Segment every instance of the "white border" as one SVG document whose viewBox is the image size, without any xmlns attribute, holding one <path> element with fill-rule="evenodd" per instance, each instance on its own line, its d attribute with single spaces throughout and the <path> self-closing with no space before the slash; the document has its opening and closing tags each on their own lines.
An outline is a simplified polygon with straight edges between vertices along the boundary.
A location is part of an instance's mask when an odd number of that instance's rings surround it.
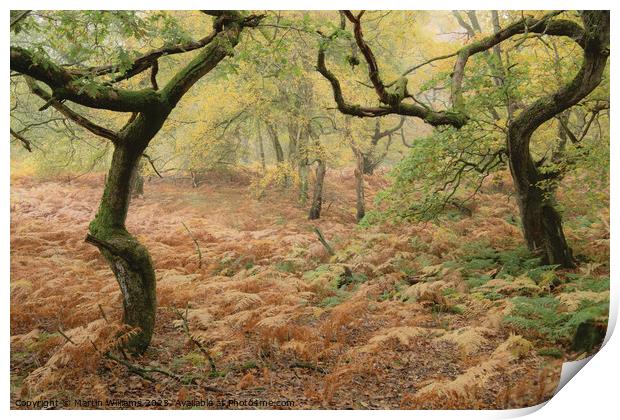
<svg viewBox="0 0 620 420">
<path fill-rule="evenodd" d="M 148 417 L 161 418 L 180 415 L 193 418 L 234 418 L 240 415 L 260 419 L 289 417 L 312 418 L 318 416 L 361 419 L 379 415 L 400 418 L 461 418 L 466 419 L 515 417 L 531 413 L 533 419 L 559 418 L 563 419 L 610 418 L 611 413 L 617 413 L 618 404 L 617 379 L 620 372 L 620 341 L 611 334 L 616 323 L 618 311 L 618 288 L 615 276 L 617 269 L 617 245 L 619 234 L 617 224 L 612 216 L 611 225 L 611 288 L 610 325 L 605 345 L 598 354 L 589 360 L 588 367 L 546 404 L 527 409 L 496 411 L 396 411 L 377 412 L 359 411 L 238 411 L 183 411 L 167 412 L 149 411 Z M 501 4 L 496 1 L 480 0 L 470 0 L 466 2 L 439 0 L 427 2 L 384 0 L 380 2 L 364 0 L 352 1 L 317 0 L 310 2 L 294 1 L 252 1 L 230 0 L 225 3 L 226 8 L 264 10 L 268 9 L 287 10 L 322 9 L 391 9 L 446 10 L 459 9 L 466 5 L 468 9 L 520 9 L 524 10 L 577 9 L 612 9 L 611 67 L 612 71 L 611 84 L 612 105 L 611 112 L 611 134 L 619 117 L 615 104 L 618 93 L 616 81 L 614 52 L 618 41 L 618 30 L 620 22 L 612 2 L 595 0 L 582 1 L 568 0 L 524 0 Z M 2 301 L 4 309 L 0 315 L 3 323 L 2 335 L 2 394 L 6 399 L 1 403 L 5 412 L 9 410 L 9 357 L 10 346 L 9 301 L 10 209 L 9 191 L 10 175 L 9 144 L 8 139 L 0 143 L 0 169 L 2 176 L 0 187 L 0 262 L 5 282 L 2 291 Z M 10 37 L 8 26 L 10 9 L 193 9 L 219 8 L 225 6 L 220 2 L 185 0 L 122 1 L 108 0 L 104 3 L 90 0 L 74 1 L 67 0 L 43 1 L 24 0 L 3 5 L 4 12 L 2 24 L 5 40 L 1 48 L 5 58 L 9 52 Z M 8 414 L 22 419 L 43 416 L 50 418 L 91 416 L 95 418 L 124 417 L 135 417 L 138 413 L 131 411 L 12 411 Z M 619 180 L 618 147 L 611 142 L 611 215 L 618 214 L 620 208 L 616 185 Z M 8 82 L 2 85 L 2 119 L 5 133 L 9 125 Z M 7 62 L 4 69 L 4 80 L 8 81 L 10 69 Z"/>
</svg>

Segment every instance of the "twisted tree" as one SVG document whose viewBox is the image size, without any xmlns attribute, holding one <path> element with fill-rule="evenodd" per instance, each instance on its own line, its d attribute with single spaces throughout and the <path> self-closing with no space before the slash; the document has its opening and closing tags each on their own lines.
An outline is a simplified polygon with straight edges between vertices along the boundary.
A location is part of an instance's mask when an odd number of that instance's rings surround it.
<svg viewBox="0 0 620 420">
<path fill-rule="evenodd" d="M 390 114 L 416 117 L 433 126 L 451 126 L 459 129 L 469 122 L 463 88 L 466 66 L 471 56 L 493 49 L 496 53 L 500 43 L 520 34 L 537 34 L 541 36 L 558 36 L 571 38 L 584 51 L 581 68 L 571 81 L 552 94 L 544 96 L 525 108 L 516 116 L 511 115 L 515 110 L 512 104 L 507 105 L 509 117 L 506 141 L 506 151 L 517 194 L 525 240 L 530 250 L 541 256 L 543 264 L 556 264 L 566 267 L 574 267 L 574 259 L 564 236 L 561 217 L 554 205 L 553 191 L 545 187 L 544 181 L 559 175 L 555 173 L 543 173 L 530 154 L 530 144 L 533 133 L 540 126 L 583 100 L 600 84 L 609 54 L 609 11 L 580 11 L 582 25 L 572 20 L 557 18 L 563 11 L 553 11 L 539 18 L 526 16 L 504 28 L 499 28 L 499 19 L 494 15 L 494 33 L 464 46 L 454 53 L 433 58 L 406 70 L 400 78 L 387 84 L 382 80 L 378 64 L 374 54 L 364 38 L 362 30 L 362 19 L 364 11 L 354 14 L 350 11 L 341 12 L 352 24 L 355 41 L 367 64 L 368 76 L 379 102 L 378 106 L 363 106 L 346 102 L 338 79 L 326 66 L 325 52 L 330 42 L 339 36 L 339 30 L 323 38 L 319 45 L 316 69 L 330 82 L 337 107 L 344 114 L 360 117 L 377 117 Z M 436 111 L 420 102 L 407 89 L 406 75 L 435 61 L 448 59 L 456 57 L 451 77 L 451 109 Z M 459 23 L 473 34 L 475 30 L 459 17 Z M 474 16 L 470 16 L 473 25 L 478 26 Z"/>
<path fill-rule="evenodd" d="M 138 163 L 149 143 L 163 126 L 171 112 L 189 89 L 232 53 L 244 28 L 256 26 L 262 16 L 244 14 L 234 11 L 205 11 L 204 13 L 215 17 L 211 34 L 200 40 L 159 49 L 139 57 L 127 66 L 118 64 L 87 68 L 73 68 L 59 65 L 42 54 L 12 45 L 10 53 L 10 69 L 25 76 L 32 91 L 46 101 L 42 108 L 53 106 L 69 119 L 93 133 L 112 142 L 114 150 L 103 193 L 96 216 L 90 223 L 86 241 L 97 247 L 108 262 L 117 280 L 123 296 L 124 323 L 140 330 L 126 345 L 132 352 L 143 353 L 149 345 L 154 329 L 156 309 L 156 282 L 153 264 L 147 248 L 128 232 L 125 226 L 131 192 L 131 182 Z M 114 130 L 98 125 L 68 107 L 66 101 L 91 108 L 130 113 L 131 117 L 120 130 Z M 199 50 L 196 56 L 159 89 L 157 81 L 158 59 L 164 55 L 179 54 L 193 50 Z M 138 90 L 123 89 L 115 86 L 116 82 L 128 79 L 150 69 L 152 87 Z M 95 79 L 104 74 L 112 79 L 106 82 Z M 47 85 L 51 91 L 47 91 L 40 83 Z"/>
</svg>

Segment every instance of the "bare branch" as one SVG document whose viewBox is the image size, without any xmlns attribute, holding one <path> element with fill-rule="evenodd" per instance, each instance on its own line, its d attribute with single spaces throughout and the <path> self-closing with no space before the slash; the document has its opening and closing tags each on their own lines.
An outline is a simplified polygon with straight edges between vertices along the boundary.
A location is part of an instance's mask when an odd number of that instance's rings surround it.
<svg viewBox="0 0 620 420">
<path fill-rule="evenodd" d="M 32 152 L 31 143 L 31 142 L 16 132 L 11 128 L 10 129 L 10 135 L 21 142 L 24 147 L 28 152 Z"/>
</svg>

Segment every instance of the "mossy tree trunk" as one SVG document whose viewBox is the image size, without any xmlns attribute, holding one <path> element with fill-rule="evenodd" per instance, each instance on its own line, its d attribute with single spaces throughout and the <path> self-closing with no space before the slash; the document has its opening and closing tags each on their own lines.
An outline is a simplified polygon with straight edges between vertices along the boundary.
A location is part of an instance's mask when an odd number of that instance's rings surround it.
<svg viewBox="0 0 620 420">
<path fill-rule="evenodd" d="M 135 353 L 142 353 L 148 347 L 154 330 L 156 309 L 156 281 L 152 260 L 146 247 L 127 231 L 125 224 L 134 182 L 142 154 L 150 141 L 160 129 L 170 111 L 165 108 L 161 111 L 140 114 L 133 123 L 127 126 L 121 133 L 123 141 L 116 143 L 102 198 L 96 216 L 89 226 L 89 233 L 86 240 L 99 248 L 102 254 L 108 262 L 120 287 L 123 298 L 123 322 L 139 330 L 133 335 L 127 344 L 128 349 Z"/>
<path fill-rule="evenodd" d="M 131 181 L 131 198 L 139 197 L 144 195 L 144 177 L 142 174 L 143 166 L 143 162 L 141 158 L 139 158 L 136 167 L 135 171 L 133 173 Z"/>
<path fill-rule="evenodd" d="M 517 196 L 525 241 L 530 250 L 541 257 L 543 264 L 555 264 L 571 269 L 575 264 L 572 252 L 566 240 L 563 228 L 561 215 L 555 208 L 552 189 L 541 186 L 539 182 L 545 185 L 542 177 L 533 176 L 524 178 L 520 174 L 513 174 L 517 188 Z"/>
<path fill-rule="evenodd" d="M 123 323 L 139 328 L 138 333 L 129 341 L 129 350 L 141 354 L 148 346 L 154 329 L 156 306 L 156 283 L 152 260 L 146 248 L 126 230 L 125 223 L 130 198 L 132 173 L 136 170 L 136 155 L 125 147 L 119 147 L 115 149 L 104 192 L 97 215 L 90 225 L 87 241 L 97 246 L 110 265 L 121 290 L 123 298 Z"/>
<path fill-rule="evenodd" d="M 516 189 L 525 240 L 530 250 L 540 255 L 544 264 L 556 264 L 566 267 L 574 267 L 574 260 L 564 234 L 561 217 L 554 205 L 553 189 L 547 185 L 559 174 L 548 173 L 543 174 L 538 165 L 532 158 L 530 151 L 531 138 L 536 129 L 547 121 L 578 103 L 589 94 L 600 84 L 609 53 L 609 11 L 584 11 L 582 17 L 584 24 L 583 40 L 584 56 L 582 66 L 572 81 L 553 94 L 539 99 L 523 111 L 509 124 L 507 140 L 510 168 Z"/>
</svg>

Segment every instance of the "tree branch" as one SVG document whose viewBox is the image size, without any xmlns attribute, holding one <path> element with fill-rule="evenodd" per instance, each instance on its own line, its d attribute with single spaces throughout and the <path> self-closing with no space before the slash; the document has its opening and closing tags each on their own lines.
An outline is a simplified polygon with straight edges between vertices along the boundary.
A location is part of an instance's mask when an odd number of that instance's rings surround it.
<svg viewBox="0 0 620 420">
<path fill-rule="evenodd" d="M 249 26 L 256 26 L 263 16 L 261 15 L 251 15 L 244 18 L 238 11 L 226 11 L 221 13 L 218 12 L 218 18 L 214 24 L 217 34 L 213 40 L 183 69 L 172 78 L 161 91 L 169 106 L 174 107 L 185 93 L 202 77 L 210 71 L 222 60 L 233 53 L 233 49 L 239 41 L 239 36 L 244 27 Z"/>
<path fill-rule="evenodd" d="M 524 176 L 517 185 L 526 188 L 540 180 L 541 176 L 530 155 L 530 142 L 532 134 L 545 122 L 578 103 L 593 91 L 600 83 L 608 60 L 610 35 L 609 11 L 583 11 L 582 16 L 584 27 L 580 44 L 584 49 L 583 62 L 579 71 L 571 81 L 553 93 L 537 100 L 521 112 L 509 126 L 508 135 L 509 154 L 511 161 L 511 170 Z"/>
<path fill-rule="evenodd" d="M 362 33 L 361 18 L 363 11 L 361 11 L 356 18 L 349 10 L 344 10 L 343 13 L 354 26 L 354 36 L 358 47 L 362 53 L 368 66 L 368 76 L 381 102 L 392 106 L 398 99 L 394 97 L 386 91 L 386 88 L 381 79 L 377 62 L 373 52 L 365 41 Z"/>
<path fill-rule="evenodd" d="M 10 66 L 11 70 L 30 76 L 35 79 L 43 82 L 52 88 L 52 96 L 58 100 L 69 100 L 79 104 L 93 108 L 124 112 L 142 111 L 162 105 L 161 96 L 152 89 L 146 89 L 134 91 L 123 89 L 119 89 L 90 81 L 85 80 L 81 77 L 75 75 L 48 59 L 23 48 L 12 46 L 10 52 Z"/>
<path fill-rule="evenodd" d="M 470 44 L 460 49 L 457 53 L 457 59 L 455 63 L 452 75 L 452 104 L 455 109 L 459 110 L 463 107 L 462 84 L 465 67 L 469 58 L 478 53 L 483 52 L 508 39 L 515 35 L 529 32 L 543 34 L 570 37 L 583 47 L 584 32 L 582 27 L 575 22 L 567 20 L 551 20 L 563 11 L 553 11 L 538 19 L 527 17 L 500 30 L 491 35 Z"/>
<path fill-rule="evenodd" d="M 24 147 L 28 152 L 32 152 L 31 143 L 31 142 L 16 132 L 11 128 L 10 129 L 10 135 L 21 142 Z"/>
<path fill-rule="evenodd" d="M 214 31 L 198 41 L 193 41 L 173 46 L 165 47 L 151 51 L 137 58 L 126 71 L 113 79 L 112 83 L 128 79 L 136 75 L 141 73 L 151 67 L 160 57 L 189 52 L 203 47 L 210 43 L 218 33 Z M 109 65 L 89 68 L 85 70 L 70 70 L 71 74 L 82 77 L 87 76 L 99 76 L 112 73 L 117 73 L 121 67 L 119 64 Z"/>
<path fill-rule="evenodd" d="M 78 125 L 84 128 L 94 134 L 110 140 L 114 143 L 116 143 L 120 141 L 118 134 L 112 130 L 103 127 L 96 124 L 72 110 L 65 105 L 58 101 L 51 95 L 42 88 L 39 85 L 34 79 L 28 76 L 25 76 L 25 80 L 31 91 L 57 110 L 63 115 Z"/>
<path fill-rule="evenodd" d="M 15 18 L 11 19 L 10 24 L 10 28 L 13 29 L 19 22 L 25 18 L 30 14 L 31 10 L 25 10 L 21 11 L 16 11 L 16 15 Z M 12 13 L 10 14 L 13 14 L 13 10 Z"/>
<path fill-rule="evenodd" d="M 163 177 L 160 172 L 159 172 L 155 166 L 153 159 L 148 154 L 144 153 L 141 155 L 146 158 L 149 163 L 154 171 L 158 176 L 159 178 L 163 178 Z"/>
<path fill-rule="evenodd" d="M 338 32 L 334 32 L 331 36 L 323 36 L 319 44 L 316 69 L 324 78 L 328 80 L 332 88 L 334 99 L 340 112 L 344 114 L 360 117 L 377 117 L 392 114 L 417 117 L 422 119 L 429 124 L 434 126 L 449 125 L 459 128 L 463 126 L 466 121 L 466 117 L 461 114 L 449 111 L 443 111 L 437 112 L 423 107 L 402 102 L 382 105 L 377 107 L 365 107 L 358 105 L 354 105 L 347 103 L 343 96 L 342 89 L 339 81 L 335 75 L 327 68 L 325 58 L 325 50 L 330 41 L 334 40 Z"/>
</svg>

